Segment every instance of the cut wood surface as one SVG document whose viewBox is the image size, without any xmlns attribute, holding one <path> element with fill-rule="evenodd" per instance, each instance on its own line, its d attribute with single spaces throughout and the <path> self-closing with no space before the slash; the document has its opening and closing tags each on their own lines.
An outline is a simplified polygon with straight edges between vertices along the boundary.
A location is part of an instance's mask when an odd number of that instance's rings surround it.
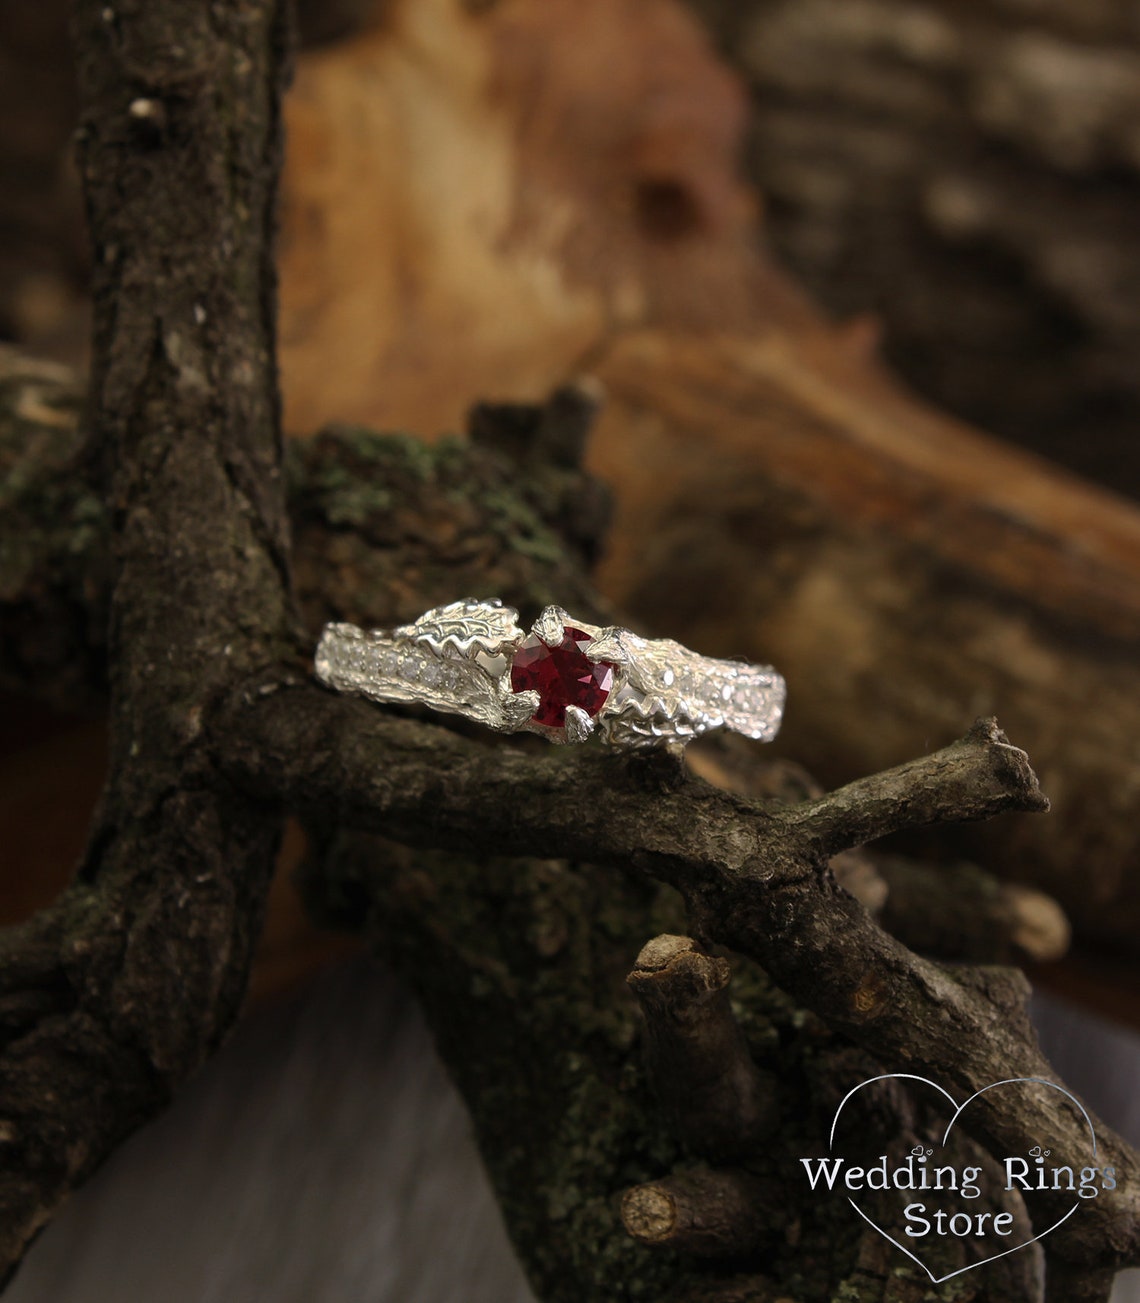
<svg viewBox="0 0 1140 1303">
<path fill-rule="evenodd" d="M 366 327 L 335 345 L 357 388 L 389 344 L 419 373 L 434 371 L 428 326 L 452 342 L 453 385 L 467 375 L 470 342 L 514 368 L 519 385 L 540 378 L 526 323 L 547 313 L 571 351 L 598 327 L 640 317 L 651 304 L 690 307 L 701 298 L 683 272 L 646 286 L 646 263 L 691 259 L 695 229 L 724 228 L 756 204 L 731 167 L 736 158 L 764 202 L 765 231 L 780 259 L 829 311 L 863 317 L 903 373 L 946 408 L 1108 482 L 1140 493 L 1140 462 L 1130 454 L 1140 401 L 1140 295 L 1140 21 L 1128 0 L 690 0 L 631 0 L 571 5 L 561 0 L 422 0 L 300 0 L 299 82 L 288 112 L 294 151 L 305 166 L 290 179 L 301 249 L 322 231 L 332 252 L 295 262 L 298 310 Z M 69 142 L 75 113 L 65 0 L 0 1 L 0 334 L 74 362 L 82 355 L 85 250 Z M 718 275 L 703 296 L 706 317 L 749 300 L 748 282 Z M 416 340 L 401 341 L 370 278 L 381 267 Z M 577 267 L 572 286 L 550 249 L 562 244 Z M 600 265 L 613 291 L 604 304 L 590 289 Z M 432 384 L 424 373 L 399 385 L 426 398 Z M 339 307 L 327 303 L 320 281 L 332 270 Z M 391 190 L 389 207 L 368 206 L 376 184 Z M 546 201 L 552 182 L 571 194 L 552 208 Z M 393 247 L 404 251 L 403 272 L 387 266 Z M 714 57 L 694 18 L 706 25 L 718 50 Z M 657 253 L 648 252 L 643 230 L 660 236 Z M 724 263 L 706 244 L 705 263 Z"/>
</svg>

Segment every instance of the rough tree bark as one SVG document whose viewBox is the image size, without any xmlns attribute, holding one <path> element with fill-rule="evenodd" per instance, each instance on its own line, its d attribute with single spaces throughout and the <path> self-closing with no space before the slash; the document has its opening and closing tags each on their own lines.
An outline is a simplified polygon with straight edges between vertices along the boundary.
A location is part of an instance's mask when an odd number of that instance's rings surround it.
<svg viewBox="0 0 1140 1303">
<path fill-rule="evenodd" d="M 216 1046 L 239 1008 L 278 836 L 278 820 L 213 783 L 202 735 L 202 709 L 229 683 L 276 657 L 289 633 L 285 523 L 281 502 L 271 239 L 280 148 L 279 118 L 286 40 L 284 5 L 255 2 L 203 8 L 175 1 L 153 5 L 76 4 L 81 100 L 80 157 L 93 239 L 95 323 L 90 403 L 91 451 L 114 518 L 109 619 L 111 771 L 76 884 L 54 907 L 3 938 L 0 966 L 4 1023 L 0 1073 L 5 1159 L 0 1192 L 0 1270 L 6 1275 L 66 1192 L 168 1099 L 173 1088 Z"/>
<path fill-rule="evenodd" d="M 617 954 L 611 959 L 595 957 L 598 942 L 589 929 L 577 934 L 589 963 L 573 982 L 566 982 L 560 1001 L 552 997 L 567 974 L 561 971 L 535 990 L 533 1001 L 519 995 L 535 977 L 531 970 L 535 945 L 540 957 L 558 954 L 564 945 L 558 938 L 570 927 L 573 913 L 569 907 L 552 915 L 548 905 L 541 905 L 534 920 L 524 908 L 518 917 L 522 935 L 503 925 L 503 893 L 513 896 L 522 888 L 522 868 L 518 863 L 503 864 L 499 872 L 488 875 L 487 868 L 452 856 L 438 862 L 412 861 L 390 884 L 382 868 L 391 859 L 368 847 L 368 858 L 383 877 L 366 894 L 378 898 L 374 909 L 383 915 L 390 891 L 398 892 L 398 919 L 389 917 L 390 929 L 385 929 L 385 943 L 407 949 L 406 961 L 419 982 L 427 988 L 429 1008 L 434 1008 L 445 1049 L 460 1080 L 465 1082 L 478 1116 L 493 1118 L 491 1133 L 484 1132 L 492 1169 L 500 1174 L 508 1211 L 514 1210 L 515 1230 L 539 1279 L 547 1282 L 565 1274 L 565 1261 L 552 1255 L 549 1240 L 549 1205 L 534 1203 L 534 1183 L 518 1170 L 518 1151 L 502 1145 L 502 1119 L 528 1117 L 528 1102 L 540 1097 L 550 1104 L 551 1083 L 565 1068 L 566 1038 L 571 1027 L 580 1028 L 583 1055 L 594 1046 L 596 1020 L 601 1016 L 604 1026 L 613 1017 L 626 1029 L 616 1036 L 613 1062 L 607 1072 L 629 1075 L 631 1069 L 629 1013 L 618 1006 L 607 1013 L 604 1000 L 581 1001 L 583 982 L 591 990 L 620 962 L 621 949 L 637 944 L 653 926 L 644 887 L 636 887 L 628 914 L 621 906 L 623 891 L 611 898 L 615 888 L 611 873 L 593 879 L 590 892 L 598 907 L 585 907 L 574 875 L 556 874 L 553 880 L 573 887 L 574 909 L 581 907 L 580 922 L 599 911 L 610 920 L 605 931 L 615 934 Z M 386 569 L 370 576 L 363 559 L 392 524 L 393 491 L 406 490 L 411 481 L 436 481 L 435 494 L 428 492 L 428 501 L 440 502 L 456 489 L 456 461 L 461 459 L 466 471 L 479 463 L 458 447 L 421 451 L 416 461 L 405 444 L 368 440 L 357 434 L 337 456 L 329 457 L 327 449 L 335 440 L 316 441 L 304 450 L 310 471 L 310 487 L 302 492 L 301 500 L 310 502 L 310 514 L 300 516 L 312 549 L 309 553 L 313 577 L 319 573 L 315 558 L 322 555 L 321 568 L 338 563 L 342 569 L 324 577 L 333 594 L 313 611 L 318 620 L 328 613 L 343 613 L 343 602 L 354 601 L 352 612 L 362 619 L 376 601 L 391 603 L 391 575 Z M 476 835 L 501 849 L 512 849 L 488 822 L 494 811 L 510 808 L 505 795 L 489 798 L 479 791 L 463 793 L 464 783 L 482 774 L 481 783 L 495 778 L 486 772 L 485 746 L 474 746 L 469 757 L 472 768 L 463 781 L 434 744 L 471 746 L 450 740 L 443 731 L 407 724 L 395 727 L 408 730 L 402 741 L 386 746 L 387 780 L 395 786 L 397 797 L 431 816 L 417 832 L 415 815 L 407 827 L 389 811 L 382 826 L 416 841 L 441 836 L 441 782 L 470 809 L 462 817 L 460 841 L 466 851 Z M 556 1129 L 577 1165 L 571 1170 L 563 1166 L 545 1166 L 539 1181 L 557 1208 L 561 1189 L 593 1191 L 582 1199 L 581 1221 L 571 1218 L 579 1263 L 592 1262 L 591 1271 L 602 1274 L 584 1277 L 596 1287 L 614 1289 L 619 1279 L 634 1284 L 648 1271 L 653 1280 L 661 1270 L 673 1281 L 678 1267 L 671 1259 L 664 1267 L 634 1266 L 620 1240 L 613 1241 L 614 1225 L 601 1217 L 608 1205 L 606 1185 L 615 1179 L 610 1169 L 599 1161 L 599 1147 L 583 1149 L 576 1125 L 567 1132 Z M 603 848 L 594 842 L 591 826 L 582 820 L 580 803 L 594 811 L 593 819 L 618 826 L 618 811 L 628 802 L 632 810 L 646 802 L 646 778 L 634 772 L 633 802 L 622 793 L 620 769 L 610 768 L 606 757 L 587 757 L 587 764 L 597 766 L 602 791 L 595 793 L 583 783 L 583 774 L 575 768 L 561 774 L 561 796 L 551 792 L 550 811 L 563 822 L 556 835 L 536 829 L 528 833 L 542 847 L 568 853 L 588 843 L 595 854 Z M 531 1094 L 534 1082 L 517 1074 L 521 1031 L 514 1027 L 515 1011 L 497 1006 L 493 1016 L 467 1007 L 456 992 L 471 993 L 472 975 L 508 972 L 520 962 L 524 967 L 518 981 L 511 984 L 516 1004 L 521 997 L 525 1008 L 538 1003 L 545 1016 L 528 1015 L 528 1062 L 546 1066 L 544 1090 Z M 634 1127 L 636 1142 L 627 1135 L 615 1136 L 613 1151 L 641 1153 L 642 1158 L 616 1170 L 629 1172 L 628 1181 L 644 1180 L 658 1174 L 646 1167 L 658 1154 L 661 1164 L 668 1162 L 669 1151 L 665 1137 L 652 1144 L 646 1138 L 646 1121 L 630 1111 L 628 1099 L 622 1109 L 623 1127 Z M 304 738 L 285 746 L 285 760 L 299 753 L 320 766 L 332 764 L 331 775 L 343 776 L 345 765 L 354 770 L 353 746 L 343 738 L 331 748 Z M 507 751 L 499 755 L 499 779 L 510 783 L 513 765 L 522 764 L 517 784 L 527 791 L 542 787 L 556 777 L 565 758 L 556 757 L 532 769 L 530 762 Z M 295 780 L 299 786 L 295 808 L 321 812 L 317 817 L 327 819 L 330 807 L 342 810 L 352 794 L 343 789 L 341 776 L 334 779 L 341 793 L 334 800 L 309 775 Z M 526 450 L 532 459 L 551 447 L 565 455 L 566 439 L 534 437 L 543 422 L 519 415 L 512 421 L 502 420 L 507 431 L 515 434 L 514 447 Z M 315 693 L 312 702 L 322 717 L 327 705 L 335 711 L 356 711 L 372 745 L 381 737 L 371 711 Z M 451 907 L 462 913 L 460 958 L 444 962 L 439 949 L 441 935 L 449 934 L 448 918 Z M 359 903 L 363 894 L 350 875 L 347 883 L 330 868 L 314 892 L 342 894 Z M 420 736 L 432 744 L 407 773 L 394 772 L 395 756 L 404 755 Z M 238 738 L 246 727 L 235 720 L 205 719 L 204 735 Z M 581 1116 L 583 1126 L 596 1119 L 608 1097 L 601 1095 L 570 1110 L 570 1116 Z M 551 564 L 550 537 L 530 531 L 534 552 Z M 575 503 L 584 501 L 580 492 L 573 492 L 573 478 L 555 468 L 555 480 Z M 565 497 L 550 493 L 543 510 L 566 520 Z M 452 582 L 450 569 L 430 578 L 421 568 L 415 582 L 424 584 Z M 540 1126 L 538 1120 L 527 1123 L 528 1153 L 549 1157 L 549 1151 L 534 1146 L 532 1127 Z M 289 724 L 303 725 L 308 711 L 285 707 Z M 551 882 L 549 862 L 536 887 L 540 900 Z M 1023 1280 L 1010 1286 L 1008 1297 L 1030 1297 Z M 571 1080 L 593 1081 L 593 1076 L 582 1074 L 585 1057 L 571 1072 Z M 415 790 L 413 774 L 430 778 L 430 791 Z M 470 924 L 472 910 L 478 918 L 484 910 L 489 921 L 479 930 Z M 835 1227 L 817 1227 L 822 1243 L 834 1237 Z M 486 878 L 492 899 L 481 906 L 480 886 Z M 636 833 L 633 838 L 642 855 L 652 843 Z M 249 780 L 248 755 L 244 751 L 239 762 L 244 780 Z M 482 938 L 493 945 L 496 958 L 481 955 Z M 649 770 L 648 794 L 652 795 L 661 778 Z M 382 772 L 370 761 L 360 760 L 361 773 Z M 843 1274 L 842 1260 L 828 1259 L 828 1269 Z M 477 980 L 473 994 L 486 997 L 486 984 Z M 447 887 L 452 875 L 457 875 L 463 890 Z M 666 820 L 656 829 L 658 839 L 669 832 Z M 681 813 L 680 824 L 692 827 L 692 815 Z M 575 946 L 569 956 L 581 964 L 582 952 Z M 495 1032 L 495 1019 L 502 1015 L 506 1029 Z M 378 802 L 371 818 L 384 814 L 383 802 Z M 670 783 L 680 776 L 667 769 L 664 778 Z M 960 814 L 968 813 L 968 807 L 956 801 L 954 807 Z M 874 1000 L 859 1001 L 865 1012 L 873 1007 Z M 480 421 L 475 424 L 487 434 L 490 422 Z M 526 1220 L 519 1224 L 518 1209 L 526 1208 Z M 282 695 L 279 691 L 264 700 L 268 705 Z M 419 601 L 432 601 L 435 595 L 429 590 Z M 868 829 L 856 829 L 856 840 L 867 835 Z M 568 423 L 580 432 L 581 420 L 573 419 Z M 408 594 L 399 600 L 416 602 L 416 594 Z M 513 1094 L 504 1102 L 505 1081 Z M 908 801 L 919 790 L 908 785 Z M 424 944 L 425 936 L 436 938 L 436 945 Z M 839 1072 L 846 1068 L 839 1059 L 833 1070 Z M 791 939 L 792 949 L 799 950 L 800 940 Z M 855 975 L 861 981 L 865 970 L 861 965 Z M 406 511 L 401 529 L 410 528 Z M 322 729 L 331 726 L 335 717 L 330 715 Z M 707 1284 L 702 1272 L 692 1279 Z M 498 484 L 505 483 L 508 477 L 500 472 Z M 263 755 L 258 764 L 259 770 L 269 758 Z M 799 1251 L 788 1245 L 793 1260 Z M 235 708 L 244 713 L 246 706 L 240 702 Z M 279 780 L 275 775 L 271 780 L 276 790 Z M 573 834 L 575 821 L 583 824 Z M 489 488 L 497 481 L 483 480 Z M 669 911 L 667 902 L 657 908 Z M 267 765 L 273 771 L 278 760 Z"/>
<path fill-rule="evenodd" d="M 773 832 L 772 807 L 707 789 L 669 762 L 624 764 L 604 755 L 533 755 L 383 714 L 318 691 L 294 671 L 274 670 L 215 705 L 201 720 L 202 737 L 218 740 L 218 760 L 241 785 L 311 816 L 322 868 L 310 881 L 313 900 L 342 921 L 367 922 L 381 944 L 397 952 L 420 988 L 449 1061 L 471 1104 L 519 1246 L 542 1293 L 557 1299 L 573 1285 L 617 1295 L 683 1283 L 708 1298 L 723 1273 L 665 1258 L 658 1262 L 621 1238 L 612 1201 L 621 1187 L 661 1176 L 679 1155 L 675 1141 L 654 1121 L 633 1051 L 635 1024 L 613 987 L 648 934 L 685 925 L 676 901 L 642 876 L 646 866 L 694 889 L 697 922 L 719 914 L 724 886 L 776 913 L 757 922 L 771 971 L 788 986 L 811 986 L 824 1014 L 849 1031 L 855 1022 L 892 1062 L 891 1035 L 904 1037 L 907 1067 L 924 1061 L 912 1028 L 935 1030 L 940 1008 L 964 1019 L 933 1053 L 933 1071 L 949 1082 L 981 1081 L 993 1065 L 963 1058 L 970 1020 L 983 1016 L 993 1055 L 1010 1047 L 1012 1064 L 1044 1071 L 1007 999 L 988 1007 L 995 980 L 939 979 L 930 1010 L 910 1004 L 911 1018 L 887 1014 L 902 997 L 865 980 L 889 969 L 866 948 L 886 945 L 903 983 L 921 973 L 921 991 L 937 972 L 894 947 L 818 867 L 772 891 L 781 871 L 753 846 L 754 821 Z M 313 587 L 314 617 L 392 609 L 391 575 L 382 561 L 370 576 L 365 558 L 395 522 L 393 490 L 435 481 L 428 503 L 454 496 L 460 447 L 413 454 L 405 441 L 370 441 L 358 433 L 333 457 L 320 439 L 308 447 L 308 568 L 330 591 Z M 998 769 L 989 768 L 991 734 L 982 733 L 960 750 L 965 763 L 933 756 L 915 772 L 868 785 L 880 808 L 859 799 L 813 858 L 909 818 L 978 814 L 1008 804 L 1041 804 L 1020 754 L 997 745 Z M 879 1297 L 864 1268 L 879 1246 L 824 1217 L 799 1238 L 780 1231 L 781 1254 L 767 1266 L 779 1279 L 800 1279 L 805 1261 L 815 1262 L 819 1280 L 850 1277 L 861 1298 Z M 789 1091 L 790 1143 L 813 1143 L 828 1107 L 869 1061 L 850 1061 L 838 1040 L 808 1073 L 820 1104 L 804 1114 L 805 1087 Z M 787 1057 L 773 1053 L 772 1016 L 794 1041 L 803 1016 L 757 972 L 749 985 L 768 994 L 749 1003 L 753 1042 L 780 1075 L 795 1079 L 799 1054 L 818 1054 L 818 1030 Z M 329 830 L 335 825 L 363 823 L 422 846 L 443 840 L 463 853 L 421 856 Z M 849 802 L 826 798 L 790 806 L 791 821 L 813 842 Z M 566 521 L 566 501 L 586 502 L 567 470 L 555 466 L 543 510 Z M 1038 1298 L 1021 1255 L 1001 1278 L 987 1277 L 995 1297 Z M 566 450 L 565 438 L 534 438 L 540 419 L 501 420 L 517 448 Z M 559 575 L 553 534 L 529 529 L 545 580 Z M 431 551 L 420 542 L 422 603 L 436 599 L 430 585 L 452 583 L 454 570 L 424 568 Z M 477 849 L 538 852 L 540 863 L 466 858 Z M 732 866 L 742 856 L 774 879 L 752 889 Z M 608 869 L 552 865 L 551 852 L 601 859 Z M 751 947 L 759 940 L 730 895 L 722 905 L 749 934 L 731 939 Z M 915 1124 L 904 1106 L 882 1128 L 909 1135 Z M 1040 1118 L 1005 1119 L 1024 1138 Z M 1011 1043 L 993 1038 L 994 1017 L 1010 1027 Z M 848 990 L 842 997 L 819 978 L 823 972 Z M 417 535 L 415 509 L 398 528 Z M 798 920 L 785 907 L 802 893 Z M 507 483 L 502 467 L 483 486 Z"/>
<path fill-rule="evenodd" d="M 203 12 L 181 0 L 114 10 L 82 0 L 77 11 L 84 112 L 82 157 L 97 261 L 91 460 L 111 499 L 112 574 L 108 655 L 112 727 L 111 775 L 77 884 L 50 910 L 4 937 L 0 960 L 1 1263 L 9 1270 L 61 1197 L 161 1103 L 225 1032 L 243 989 L 281 815 L 289 809 L 309 819 L 317 852 L 311 894 L 340 916 L 375 927 L 405 955 L 476 1118 L 534 1279 L 551 1299 L 592 1284 L 611 1298 L 682 1288 L 690 1298 L 768 1291 L 759 1270 L 801 1276 L 805 1260 L 861 1298 L 882 1298 L 896 1273 L 873 1236 L 838 1244 L 834 1226 L 780 1227 L 785 1254 L 737 1264 L 746 1280 L 637 1246 L 621 1234 L 614 1205 L 623 1186 L 660 1177 L 659 1189 L 726 1193 L 730 1179 L 668 1176 L 681 1152 L 645 1104 L 629 1012 L 608 991 L 649 937 L 686 926 L 700 943 L 718 941 L 765 967 L 787 1040 L 807 1059 L 825 1042 L 838 1056 L 821 1075 L 834 1092 L 851 1041 L 893 1068 L 927 1073 L 964 1095 L 1003 1075 L 1049 1075 L 1024 1014 L 1025 983 L 1006 969 L 944 969 L 905 950 L 835 883 L 827 861 L 847 848 L 906 826 L 1046 808 L 1027 758 L 985 720 L 953 746 L 833 793 L 790 804 L 752 800 L 705 785 L 670 755 L 622 757 L 507 746 L 322 692 L 308 676 L 292 614 L 275 388 L 271 238 L 284 21 L 279 7 L 241 0 Z M 1120 1173 L 1119 1196 L 1083 1210 L 1049 1239 L 1061 1287 L 1072 1270 L 1097 1280 L 1140 1255 L 1135 1156 L 1105 1128 L 1097 1128 L 1101 1153 Z M 1046 1134 L 1078 1153 L 1085 1134 L 1047 1091 L 1028 1092 L 1011 1105 L 979 1101 L 965 1152 L 1022 1152 Z M 1039 1298 L 1031 1251 L 993 1269 L 990 1298 Z M 885 1130 L 922 1135 L 921 1110 L 899 1099 Z M 808 1139 L 833 1100 L 808 1115 L 794 1091 L 786 1106 Z M 769 1188 L 756 1171 L 730 1181 L 738 1202 Z M 777 1051 L 781 1036 L 755 1012 L 750 1041 Z M 366 482 L 354 528 L 379 505 Z M 564 474 L 571 452 L 555 437 L 546 446 Z M 377 842 L 377 834 L 425 850 L 421 856 Z M 829 1024 L 826 1034 L 789 997 Z M 847 1060 L 856 1081 L 867 1059 Z"/>
<path fill-rule="evenodd" d="M 300 684 L 253 704 L 238 703 L 227 720 L 237 781 L 281 793 L 326 829 L 331 806 L 338 826 L 382 827 L 387 837 L 435 843 L 447 853 L 417 858 L 377 838 L 319 833 L 310 890 L 332 918 L 362 922 L 413 976 L 448 1062 L 469 1104 L 516 1243 L 543 1298 L 630 1297 L 674 1287 L 711 1289 L 720 1276 L 670 1257 L 656 1266 L 613 1239 L 615 1184 L 657 1177 L 680 1157 L 646 1108 L 644 1080 L 633 1071 L 634 1022 L 615 991 L 647 924 L 677 929 L 677 901 L 646 882 L 645 872 L 677 885 L 700 932 L 763 961 L 770 978 L 888 1066 L 952 1082 L 963 1097 L 998 1075 L 1039 1075 L 1049 1071 L 1025 1041 L 1022 979 L 999 969 L 916 969 L 834 882 L 817 857 L 905 822 L 1039 804 L 1041 799 L 1023 758 L 988 727 L 919 763 L 814 802 L 783 808 L 744 802 L 686 779 L 667 761 L 625 763 L 594 755 L 535 758 L 503 749 L 488 766 L 485 747 L 435 733 L 426 773 L 418 762 L 415 725 L 386 719 L 359 703 L 338 701 L 332 713 L 308 685 Z M 761 1173 L 785 1181 L 797 1147 L 818 1147 L 835 1104 L 869 1060 L 837 1057 L 800 1078 L 797 1055 L 811 1050 L 813 1033 L 784 1056 L 770 1021 L 793 1027 L 797 1018 L 780 993 L 758 994 L 752 969 L 748 1015 L 757 1057 L 778 1070 L 788 1130 Z M 815 1298 L 849 1275 L 855 1289 L 864 1244 L 806 1203 L 794 1204 L 807 1238 L 776 1236 L 782 1248 L 765 1262 L 783 1285 Z M 1025 1135 L 1045 1124 L 1036 1099 L 1016 1120 L 1005 1114 L 988 1141 L 1004 1154 L 1030 1148 Z M 987 1298 L 1037 1298 L 1025 1279 L 1002 1283 L 986 1278 Z M 896 1100 L 876 1134 L 918 1125 Z M 472 849 L 543 856 L 538 862 L 469 860 Z M 859 1298 L 879 1298 L 882 1280 L 861 1283 Z M 1135 1209 L 1119 1204 L 1106 1215 L 1131 1224 Z M 1054 1249 L 1081 1258 L 1085 1249 L 1059 1240 Z M 322 776 L 336 754 L 336 790 Z M 430 833 L 419 822 L 425 803 L 433 810 Z M 573 857 L 569 866 L 549 862 L 553 851 Z"/>
<path fill-rule="evenodd" d="M 478 409 L 472 414 L 470 439 L 443 441 L 430 447 L 409 436 L 382 436 L 350 427 L 330 427 L 308 441 L 287 443 L 283 471 L 297 602 L 309 631 L 335 617 L 378 626 L 411 621 L 425 609 L 423 594 L 480 590 L 529 607 L 556 600 L 605 612 L 584 571 L 596 556 L 610 511 L 609 493 L 577 467 L 596 404 L 588 393 L 566 389 L 545 409 Z M 65 367 L 35 362 L 0 346 L 0 687 L 36 696 L 63 711 L 98 709 L 105 700 L 113 511 L 92 480 L 90 441 L 80 427 L 81 381 Z"/>
</svg>

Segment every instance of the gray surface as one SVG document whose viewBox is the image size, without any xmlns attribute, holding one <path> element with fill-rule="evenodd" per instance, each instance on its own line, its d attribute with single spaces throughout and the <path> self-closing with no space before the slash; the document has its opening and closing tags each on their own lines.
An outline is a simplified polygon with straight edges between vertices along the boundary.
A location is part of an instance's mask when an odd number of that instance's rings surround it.
<svg viewBox="0 0 1140 1303">
<path fill-rule="evenodd" d="M 247 1017 L 231 1044 L 188 1088 L 165 1118 L 133 1139 L 46 1231 L 5 1298 L 5 1303 L 528 1303 L 532 1298 L 512 1254 L 471 1140 L 467 1117 L 436 1058 L 425 1026 L 398 982 L 363 958 L 322 975 L 301 994 Z M 1047 1053 L 1071 1086 L 1134 1142 L 1140 1141 L 1140 1040 L 1056 1001 L 1037 998 L 1033 1007 Z M 1120 1277 L 1113 1303 L 1140 1303 L 1140 1271 Z"/>
<path fill-rule="evenodd" d="M 1063 1001 L 1036 995 L 1031 1010 L 1043 1050 L 1067 1085 L 1097 1113 L 1133 1145 L 1140 1146 L 1140 1036 L 1107 1023 Z M 1119 1273 L 1110 1303 L 1140 1303 L 1140 1269 Z"/>
<path fill-rule="evenodd" d="M 412 1303 L 528 1303 L 533 1298 L 516 1263 L 472 1142 L 469 1121 L 432 1048 L 430 1035 L 403 989 L 377 966 L 362 959 L 321 976 L 300 996 L 249 1016 L 225 1051 L 194 1080 L 165 1117 L 135 1137 L 73 1200 L 32 1250 L 4 1303 Z"/>
</svg>

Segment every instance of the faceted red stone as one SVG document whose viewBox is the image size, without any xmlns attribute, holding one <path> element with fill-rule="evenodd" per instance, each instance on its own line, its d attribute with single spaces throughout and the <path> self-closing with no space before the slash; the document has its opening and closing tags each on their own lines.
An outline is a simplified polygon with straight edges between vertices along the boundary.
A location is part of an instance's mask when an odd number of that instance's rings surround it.
<svg viewBox="0 0 1140 1303">
<path fill-rule="evenodd" d="M 608 662 L 590 662 L 582 651 L 592 640 L 591 636 L 574 627 L 565 626 L 563 641 L 552 649 L 535 636 L 528 637 L 518 648 L 511 665 L 511 685 L 514 692 L 533 690 L 540 694 L 540 705 L 532 717 L 534 722 L 552 727 L 564 728 L 566 707 L 571 705 L 579 707 L 590 717 L 596 716 L 608 697 L 613 685 L 614 665 Z"/>
</svg>

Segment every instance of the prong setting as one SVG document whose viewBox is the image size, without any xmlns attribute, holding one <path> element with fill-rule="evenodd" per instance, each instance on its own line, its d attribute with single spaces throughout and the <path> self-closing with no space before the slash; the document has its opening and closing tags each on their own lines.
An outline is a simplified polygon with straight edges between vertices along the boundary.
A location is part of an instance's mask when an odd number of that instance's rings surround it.
<svg viewBox="0 0 1140 1303">
<path fill-rule="evenodd" d="M 602 661 L 624 666 L 629 663 L 630 655 L 621 638 L 622 631 L 614 628 L 601 629 L 598 634 L 584 650 L 585 657 L 595 663 Z"/>
<path fill-rule="evenodd" d="M 541 699 L 539 692 L 532 690 L 526 690 L 515 693 L 508 691 L 503 694 L 502 703 L 504 724 L 513 730 L 521 729 L 526 726 L 539 707 Z"/>
<path fill-rule="evenodd" d="M 585 742 L 596 729 L 596 720 L 588 715 L 586 711 L 575 705 L 567 705 L 565 712 L 565 733 L 567 743 L 578 743 Z"/>
<path fill-rule="evenodd" d="M 568 619 L 567 611 L 557 606 L 551 605 L 544 608 L 537 620 L 533 624 L 531 632 L 549 648 L 556 648 L 563 642 L 565 626 Z"/>
</svg>

